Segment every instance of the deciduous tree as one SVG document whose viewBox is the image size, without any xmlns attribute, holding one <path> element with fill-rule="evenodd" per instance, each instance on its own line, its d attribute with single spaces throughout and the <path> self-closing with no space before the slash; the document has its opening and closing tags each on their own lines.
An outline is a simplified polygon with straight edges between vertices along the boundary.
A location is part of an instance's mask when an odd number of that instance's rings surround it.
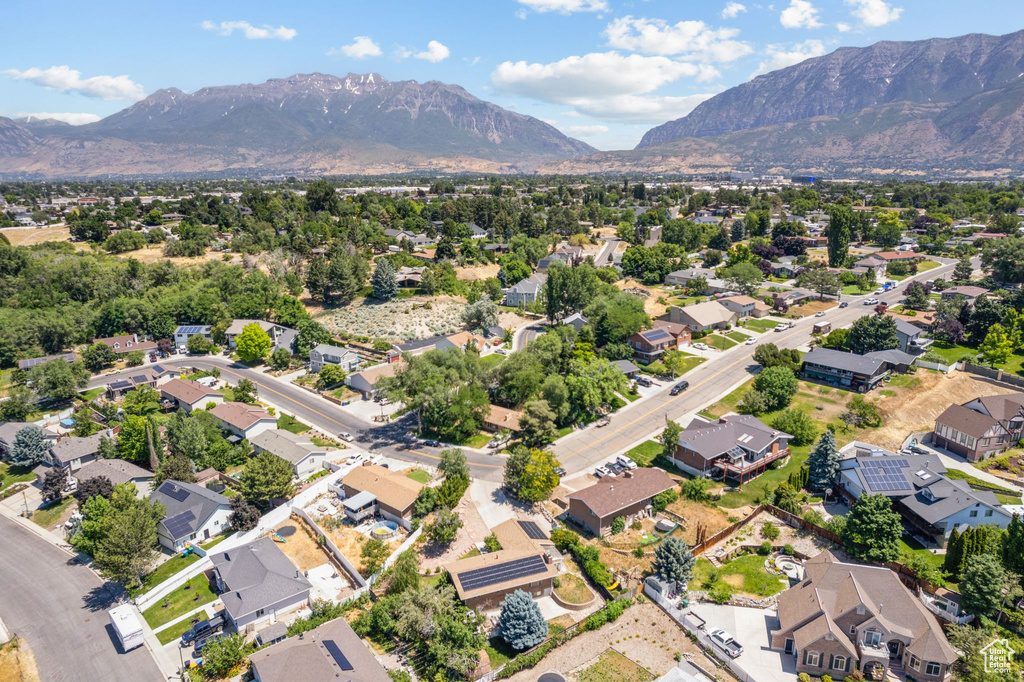
<svg viewBox="0 0 1024 682">
<path fill-rule="evenodd" d="M 294 472 L 291 464 L 269 452 L 262 452 L 254 458 L 250 459 L 239 476 L 242 496 L 250 503 L 258 505 L 265 505 L 274 499 L 290 497 L 293 491 L 292 480 Z"/>
<path fill-rule="evenodd" d="M 883 495 L 862 495 L 851 507 L 842 536 L 844 546 L 850 555 L 861 560 L 876 562 L 894 561 L 900 556 L 899 541 L 902 536 L 902 526 L 899 515 L 893 511 L 891 501 Z"/>
<path fill-rule="evenodd" d="M 250 363 L 262 361 L 270 350 L 273 344 L 269 336 L 258 323 L 253 322 L 245 326 L 242 332 L 235 338 L 236 349 L 243 362 Z"/>
</svg>

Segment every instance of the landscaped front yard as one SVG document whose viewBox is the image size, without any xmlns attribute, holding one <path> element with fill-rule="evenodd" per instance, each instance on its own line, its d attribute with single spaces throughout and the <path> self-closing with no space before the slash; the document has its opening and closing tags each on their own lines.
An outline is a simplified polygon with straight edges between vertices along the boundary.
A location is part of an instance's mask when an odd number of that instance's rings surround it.
<svg viewBox="0 0 1024 682">
<path fill-rule="evenodd" d="M 718 334 L 712 334 L 700 339 L 710 347 L 720 350 L 727 350 L 737 345 L 734 340 Z"/>
<path fill-rule="evenodd" d="M 779 323 L 778 321 L 764 318 L 750 318 L 740 322 L 738 325 L 746 329 L 758 332 L 765 332 L 773 330 L 775 326 Z"/>
<path fill-rule="evenodd" d="M 285 414 L 281 414 L 278 420 L 277 428 L 289 431 L 295 434 L 300 435 L 308 431 L 310 427 L 307 426 L 290 415 Z"/>
<path fill-rule="evenodd" d="M 0 463 L 0 491 L 16 483 L 25 482 L 29 482 L 35 479 L 35 475 L 30 468 L 24 467 L 13 467 L 4 463 Z"/>
<path fill-rule="evenodd" d="M 32 515 L 31 520 L 40 526 L 46 529 L 51 529 L 63 518 L 66 513 L 70 514 L 71 507 L 77 503 L 74 497 L 68 496 L 58 503 L 51 503 L 35 511 Z"/>
<path fill-rule="evenodd" d="M 636 446 L 628 451 L 626 455 L 636 463 L 639 467 L 646 467 L 663 451 L 663 447 L 661 443 L 653 440 L 649 440 Z"/>
<path fill-rule="evenodd" d="M 172 576 L 183 570 L 200 559 L 199 554 L 193 553 L 186 557 L 183 557 L 179 554 L 167 560 L 143 578 L 141 587 L 136 587 L 129 589 L 130 596 L 135 597 L 145 593 L 154 587 L 160 584 Z"/>
<path fill-rule="evenodd" d="M 180 587 L 170 593 L 166 597 L 143 612 L 144 617 L 149 625 L 154 629 L 216 599 L 216 595 L 211 591 L 209 581 L 204 573 L 194 577 Z"/>
</svg>

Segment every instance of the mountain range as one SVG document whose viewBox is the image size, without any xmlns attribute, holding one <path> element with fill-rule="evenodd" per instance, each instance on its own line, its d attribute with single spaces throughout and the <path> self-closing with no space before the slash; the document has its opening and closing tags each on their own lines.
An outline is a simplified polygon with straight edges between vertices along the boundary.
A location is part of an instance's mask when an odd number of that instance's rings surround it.
<svg viewBox="0 0 1024 682">
<path fill-rule="evenodd" d="M 512 112 L 477 98 L 458 86 L 437 82 L 389 81 L 378 74 L 349 74 L 343 78 L 316 73 L 251 84 L 205 88 L 189 94 L 174 88 L 160 90 L 127 108 L 92 124 L 72 126 L 49 120 L 14 120 L 0 117 L 0 173 L 33 176 L 62 176 L 212 174 L 328 174 L 456 171 L 463 170 L 501 173 L 522 172 L 546 161 L 571 158 L 595 152 L 594 148 L 535 118 Z"/>
<path fill-rule="evenodd" d="M 1002 36 L 976 35 L 903 42 L 880 42 L 864 48 L 844 48 L 752 79 L 702 102 L 689 115 L 648 130 L 634 151 L 608 152 L 544 165 L 544 172 L 626 172 L 693 173 L 735 170 L 810 172 L 818 174 L 901 174 L 974 177 L 1019 175 L 1024 169 L 1024 30 Z"/>
</svg>

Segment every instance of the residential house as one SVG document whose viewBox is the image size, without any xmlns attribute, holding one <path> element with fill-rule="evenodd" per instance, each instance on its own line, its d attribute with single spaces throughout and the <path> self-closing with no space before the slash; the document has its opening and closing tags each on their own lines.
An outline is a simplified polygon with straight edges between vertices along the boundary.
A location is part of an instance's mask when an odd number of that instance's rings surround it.
<svg viewBox="0 0 1024 682">
<path fill-rule="evenodd" d="M 121 459 L 95 459 L 82 465 L 73 476 L 69 473 L 69 479 L 73 479 L 80 483 L 88 479 L 102 477 L 107 479 L 115 486 L 127 483 L 131 483 L 135 486 L 138 496 L 144 498 L 149 496 L 151 484 L 154 478 L 154 473 L 135 464 Z"/>
<path fill-rule="evenodd" d="M 492 404 L 488 415 L 484 417 L 482 426 L 485 430 L 493 432 L 499 432 L 505 430 L 517 433 L 521 430 L 519 424 L 519 422 L 522 416 L 522 412 Z"/>
<path fill-rule="evenodd" d="M 69 364 L 77 360 L 77 355 L 73 352 L 61 353 L 34 358 L 23 359 L 18 361 L 18 368 L 22 370 L 27 371 L 38 365 L 44 364 L 52 360 L 63 360 Z"/>
<path fill-rule="evenodd" d="M 154 364 L 130 375 L 115 375 L 106 387 L 106 394 L 112 399 L 118 398 L 141 385 L 145 385 L 155 389 L 180 376 L 181 372 L 179 368 L 166 365 Z"/>
<path fill-rule="evenodd" d="M 656 327 L 655 328 L 641 331 L 627 338 L 627 343 L 633 350 L 634 357 L 642 364 L 649 364 L 660 359 L 666 350 L 678 349 L 678 341 L 674 336 L 664 329 Z"/>
<path fill-rule="evenodd" d="M 959 296 L 966 298 L 969 303 L 973 305 L 975 301 L 978 297 L 987 295 L 989 291 L 983 287 L 972 285 L 959 285 L 943 290 L 940 294 L 941 300 L 952 300 Z"/>
<path fill-rule="evenodd" d="M 777 602 L 779 628 L 771 632 L 771 647 L 794 657 L 797 670 L 818 678 L 827 674 L 838 680 L 856 670 L 860 670 L 866 679 L 886 679 L 890 672 L 900 679 L 911 676 L 920 682 L 940 682 L 951 679 L 951 666 L 957 659 L 937 620 L 903 584 L 897 574 L 885 567 L 840 562 L 831 552 L 826 551 L 805 562 L 805 579 L 779 595 Z"/>
<path fill-rule="evenodd" d="M 952 404 L 936 418 L 932 439 L 937 446 L 947 449 L 972 461 L 978 461 L 994 456 L 1015 445 L 1024 437 L 1024 392 L 1011 394 L 983 396 L 960 405 Z"/>
<path fill-rule="evenodd" d="M 482 356 L 488 354 L 494 350 L 483 336 L 466 331 L 463 331 L 439 338 L 435 346 L 436 349 L 443 350 L 454 348 L 464 351 L 474 348 Z"/>
<path fill-rule="evenodd" d="M 399 287 L 408 288 L 415 288 L 421 286 L 423 274 L 425 267 L 402 267 L 396 273 L 396 280 Z"/>
<path fill-rule="evenodd" d="M 855 262 L 855 268 L 862 268 L 866 270 L 871 270 L 875 271 L 876 277 L 880 275 L 884 275 L 887 264 L 886 260 L 874 254 L 872 254 Z"/>
<path fill-rule="evenodd" d="M 572 326 L 577 332 L 580 332 L 584 326 L 588 325 L 588 319 L 581 313 L 577 312 L 565 318 L 562 322 L 565 325 Z"/>
<path fill-rule="evenodd" d="M 877 252 L 873 255 L 883 260 L 887 263 L 903 261 L 914 261 L 923 258 L 920 255 L 912 251 L 906 250 L 901 251 L 883 251 Z"/>
<path fill-rule="evenodd" d="M 700 278 L 709 281 L 717 278 L 716 270 L 708 268 L 689 268 L 671 272 L 664 278 L 664 284 L 672 286 L 677 286 L 688 287 L 690 281 Z"/>
<path fill-rule="evenodd" d="M 669 310 L 669 321 L 686 325 L 692 330 L 700 332 L 715 329 L 723 329 L 738 322 L 740 316 L 718 301 L 708 301 L 701 303 L 683 307 L 671 306 Z"/>
<path fill-rule="evenodd" d="M 201 336 L 209 341 L 213 344 L 212 330 L 212 326 L 208 325 L 184 325 L 176 328 L 174 335 L 174 345 L 178 348 L 187 348 L 188 340 L 193 336 Z"/>
<path fill-rule="evenodd" d="M 456 589 L 459 597 L 468 607 L 480 611 L 490 611 L 498 608 L 507 595 L 517 590 L 522 590 L 532 595 L 535 599 L 552 594 L 553 582 L 558 572 L 554 558 L 557 553 L 539 525 L 533 522 L 511 519 L 491 529 L 501 546 L 500 550 L 452 562 L 444 566 Z"/>
<path fill-rule="evenodd" d="M 424 233 L 416 233 L 406 230 L 402 230 L 390 228 L 384 230 L 384 235 L 392 239 L 400 244 L 404 241 L 410 242 L 414 248 L 422 248 L 430 246 L 437 242 L 437 238 L 432 238 Z"/>
<path fill-rule="evenodd" d="M 293 467 L 295 475 L 300 478 L 306 478 L 323 469 L 327 454 L 327 448 L 316 445 L 308 438 L 285 430 L 275 428 L 267 430 L 257 434 L 250 439 L 256 453 L 268 452 L 290 463 Z"/>
<path fill-rule="evenodd" d="M 359 372 L 347 375 L 344 380 L 345 385 L 362 395 L 363 400 L 370 400 L 376 396 L 378 389 L 378 383 L 381 379 L 394 377 L 397 370 L 404 366 L 404 362 L 399 360 L 369 367 Z"/>
<path fill-rule="evenodd" d="M 905 353 L 914 355 L 923 353 L 925 349 L 934 342 L 930 339 L 923 338 L 924 330 L 918 326 L 898 317 L 894 317 L 896 328 L 897 337 L 899 344 L 897 348 Z"/>
<path fill-rule="evenodd" d="M 349 373 L 355 371 L 362 362 L 362 358 L 352 350 L 332 345 L 320 343 L 310 351 L 310 372 L 317 373 L 327 364 L 338 365 L 344 372 Z"/>
<path fill-rule="evenodd" d="M 806 289 L 795 288 L 773 294 L 773 307 L 778 310 L 785 310 L 806 300 L 817 297 L 817 293 Z"/>
<path fill-rule="evenodd" d="M 572 267 L 576 266 L 584 260 L 583 253 L 583 248 L 579 246 L 569 246 L 563 245 L 547 256 L 539 260 L 537 267 L 538 271 L 546 271 L 552 264 L 559 263 Z"/>
<path fill-rule="evenodd" d="M 679 436 L 676 449 L 671 458 L 676 466 L 694 475 L 712 478 L 726 478 L 745 483 L 764 473 L 772 463 L 787 458 L 790 454 L 788 444 L 792 436 L 772 428 L 750 415 L 731 415 L 715 420 L 710 420 L 697 416 Z"/>
<path fill-rule="evenodd" d="M 239 402 L 224 402 L 211 409 L 209 413 L 218 418 L 223 428 L 240 438 L 249 439 L 258 434 L 277 427 L 277 418 L 270 414 L 262 408 Z"/>
<path fill-rule="evenodd" d="M 770 308 L 762 302 L 755 299 L 749 296 L 741 295 L 735 295 L 717 299 L 719 303 L 742 318 L 752 317 L 759 318 L 767 316 L 770 312 Z"/>
<path fill-rule="evenodd" d="M 612 365 L 630 380 L 635 380 L 637 376 L 641 371 L 639 367 L 629 360 L 617 360 L 612 362 Z"/>
<path fill-rule="evenodd" d="M 862 355 L 820 347 L 816 347 L 803 357 L 800 375 L 803 379 L 855 391 L 866 392 L 877 387 L 890 372 L 905 373 L 916 357 L 899 350 L 876 351 Z"/>
<path fill-rule="evenodd" d="M 294 342 L 297 334 L 296 330 L 274 323 L 263 320 L 235 319 L 225 332 L 229 348 L 233 350 L 236 346 L 236 339 L 243 331 L 245 327 L 251 324 L 257 324 L 263 331 L 267 333 L 272 343 L 272 352 L 282 347 L 294 353 Z"/>
<path fill-rule="evenodd" d="M 541 272 L 537 272 L 510 287 L 505 290 L 504 305 L 511 307 L 519 307 L 531 304 L 538 299 L 546 281 L 547 277 L 546 273 Z"/>
<path fill-rule="evenodd" d="M 44 439 L 50 441 L 57 439 L 57 434 L 47 429 L 44 429 L 32 423 L 26 422 L 4 422 L 0 424 L 0 459 L 5 459 L 10 456 L 12 448 L 18 433 L 23 429 L 29 427 L 40 429 L 43 433 Z"/>
<path fill-rule="evenodd" d="M 377 515 L 400 524 L 407 529 L 411 528 L 414 503 L 424 485 L 407 477 L 404 472 L 396 471 L 373 464 L 365 464 L 354 469 L 343 478 L 340 483 L 345 495 L 344 503 L 346 515 L 355 522 Z"/>
<path fill-rule="evenodd" d="M 151 501 L 163 504 L 166 510 L 165 517 L 158 525 L 158 542 L 171 553 L 180 552 L 186 543 L 193 542 L 200 543 L 222 533 L 228 528 L 231 511 L 230 499 L 200 485 L 170 480 L 165 480 L 151 495 Z"/>
<path fill-rule="evenodd" d="M 69 469 L 72 474 L 77 471 L 85 464 L 98 458 L 100 442 L 102 438 L 112 439 L 116 436 L 111 430 L 105 429 L 87 437 L 67 436 L 58 436 L 44 456 L 44 461 L 50 465 Z"/>
<path fill-rule="evenodd" d="M 224 395 L 210 387 L 195 381 L 176 378 L 168 381 L 160 386 L 160 392 L 163 400 L 170 401 L 177 408 L 183 409 L 186 413 L 190 413 L 197 409 L 206 409 L 212 402 L 215 406 L 224 403 Z"/>
<path fill-rule="evenodd" d="M 271 537 L 267 536 L 236 548 L 209 555 L 213 565 L 215 582 L 227 617 L 238 632 L 247 632 L 254 629 L 257 624 L 267 621 L 274 622 L 279 615 L 289 613 L 307 604 L 312 585 L 279 548 Z"/>
<path fill-rule="evenodd" d="M 967 481 L 945 477 L 946 469 L 938 455 L 900 455 L 863 443 L 855 442 L 843 447 L 839 479 L 842 491 L 848 498 L 856 499 L 863 495 L 880 494 L 892 499 L 893 509 L 899 513 L 913 535 L 942 547 L 946 545 L 953 528 L 962 531 L 986 523 L 1006 529 L 1012 518 L 1012 513 L 1002 508 L 1001 504 L 992 491 L 973 491 Z"/>
<path fill-rule="evenodd" d="M 631 471 L 627 470 L 618 476 L 609 476 L 601 479 L 593 485 L 568 495 L 568 515 L 577 523 L 598 537 L 604 536 L 616 518 L 621 516 L 626 521 L 649 516 L 653 513 L 652 498 L 659 494 L 675 487 L 674 481 L 658 468 L 638 468 Z"/>
<path fill-rule="evenodd" d="M 94 339 L 92 343 L 103 343 L 112 349 L 115 353 L 119 355 L 135 351 L 139 351 L 146 353 L 156 350 L 158 346 L 156 341 L 148 341 L 141 339 L 135 334 L 98 338 Z"/>
<path fill-rule="evenodd" d="M 255 682 L 292 682 L 297 679 L 306 682 L 337 682 L 341 679 L 363 682 L 388 682 L 392 679 L 373 653 L 353 630 L 344 617 L 339 617 L 302 634 L 284 639 L 274 645 L 249 654 L 250 668 Z"/>
<path fill-rule="evenodd" d="M 470 238 L 474 240 L 486 239 L 488 235 L 487 231 L 475 223 L 470 222 L 466 224 L 470 231 Z"/>
</svg>

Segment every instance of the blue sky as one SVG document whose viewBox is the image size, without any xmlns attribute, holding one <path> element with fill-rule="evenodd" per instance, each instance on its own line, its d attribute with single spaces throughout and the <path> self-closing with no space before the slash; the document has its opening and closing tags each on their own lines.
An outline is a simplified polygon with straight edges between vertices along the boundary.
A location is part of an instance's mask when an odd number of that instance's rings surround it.
<svg viewBox="0 0 1024 682">
<path fill-rule="evenodd" d="M 1024 2 L 1013 0 L 781 0 L 771 3 L 734 0 L 454 0 L 430 3 L 401 0 L 305 0 L 299 3 L 236 1 L 159 3 L 53 1 L 43 17 L 33 3 L 15 2 L 4 10 L 5 35 L 0 54 L 0 115 L 50 114 L 78 123 L 106 116 L 159 89 L 173 86 L 189 92 L 205 86 L 241 83 L 316 71 L 335 74 L 377 72 L 389 79 L 438 80 L 460 84 L 476 96 L 542 119 L 601 149 L 631 148 L 649 127 L 683 115 L 703 99 L 761 73 L 845 46 L 862 46 L 881 40 L 910 40 L 975 32 L 1003 34 L 1024 28 Z"/>
</svg>

